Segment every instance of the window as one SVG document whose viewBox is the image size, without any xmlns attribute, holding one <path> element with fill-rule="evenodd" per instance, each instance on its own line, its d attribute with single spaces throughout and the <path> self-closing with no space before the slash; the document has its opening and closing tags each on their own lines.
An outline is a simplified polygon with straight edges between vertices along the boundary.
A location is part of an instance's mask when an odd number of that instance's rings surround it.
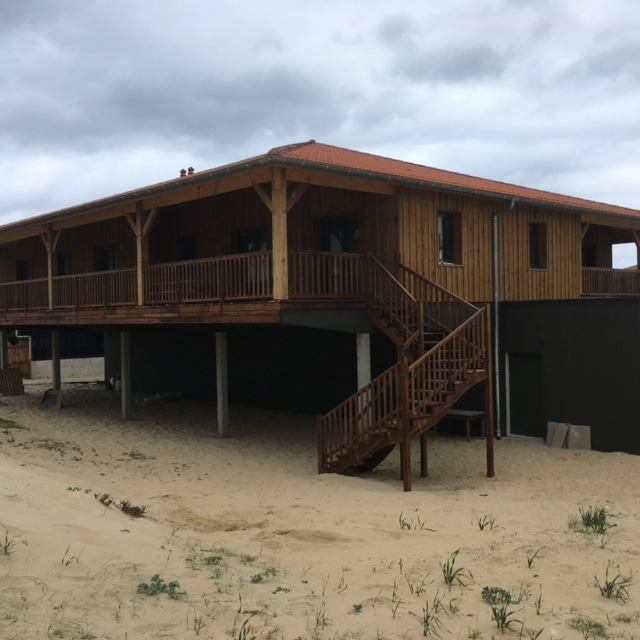
<svg viewBox="0 0 640 640">
<path fill-rule="evenodd" d="M 597 267 L 597 251 L 595 245 L 582 245 L 582 267 Z"/>
<path fill-rule="evenodd" d="M 461 214 L 458 212 L 438 212 L 438 245 L 439 249 L 438 258 L 440 264 L 458 265 L 462 264 L 462 233 Z"/>
<path fill-rule="evenodd" d="M 261 251 L 265 251 L 267 247 L 266 227 L 244 230 L 237 232 L 236 243 L 236 248 L 239 253 L 243 253 Z"/>
<path fill-rule="evenodd" d="M 358 252 L 359 237 L 358 218 L 357 214 L 347 214 L 345 215 L 333 216 L 320 219 L 320 227 L 321 251 L 340 252 Z"/>
<path fill-rule="evenodd" d="M 531 269 L 547 269 L 547 243 L 546 224 L 540 223 L 529 223 L 529 265 Z"/>
<path fill-rule="evenodd" d="M 118 256 L 117 247 L 113 246 L 100 246 L 94 248 L 94 270 L 99 271 L 114 270 L 118 268 Z"/>
<path fill-rule="evenodd" d="M 33 278 L 33 262 L 29 259 L 22 259 L 16 261 L 16 280 L 21 281 L 25 280 L 29 280 Z"/>
<path fill-rule="evenodd" d="M 60 276 L 71 275 L 71 258 L 70 253 L 57 253 L 57 259 L 56 257 L 57 267 L 57 275 Z"/>
<path fill-rule="evenodd" d="M 192 260 L 196 258 L 196 245 L 195 238 L 188 238 L 182 240 L 181 251 L 181 260 Z"/>
</svg>

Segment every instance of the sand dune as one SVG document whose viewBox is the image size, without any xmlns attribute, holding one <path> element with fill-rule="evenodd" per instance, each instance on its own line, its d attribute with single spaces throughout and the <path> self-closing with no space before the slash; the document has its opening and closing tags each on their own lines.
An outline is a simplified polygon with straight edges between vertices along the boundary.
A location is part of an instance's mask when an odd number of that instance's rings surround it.
<svg viewBox="0 0 640 640">
<path fill-rule="evenodd" d="M 635 582 L 640 569 L 640 458 L 624 454 L 548 449 L 541 442 L 507 438 L 496 443 L 496 479 L 485 478 L 484 441 L 442 437 L 430 439 L 430 478 L 419 479 L 416 454 L 413 492 L 403 493 L 395 452 L 374 474 L 358 478 L 316 474 L 314 417 L 232 406 L 233 439 L 217 440 L 214 405 L 185 401 L 135 408 L 135 421 L 121 422 L 118 395 L 87 385 L 67 385 L 63 410 L 37 410 L 44 385 L 29 385 L 24 396 L 3 398 L 0 429 L 0 639 L 17 639 L 278 638 L 422 638 L 428 618 L 428 636 L 489 639 L 501 635 L 490 606 L 481 596 L 484 586 L 509 590 L 507 636 L 579 639 L 585 635 L 574 627 L 592 620 L 610 637 L 640 637 L 640 587 Z M 604 535 L 586 534 L 568 527 L 569 519 L 588 506 L 605 507 L 613 527 Z M 609 578 L 633 576 L 627 599 L 604 598 L 595 582 L 603 583 L 609 566 Z M 454 564 L 462 583 L 447 588 L 441 567 L 458 551 Z M 145 509 L 144 517 L 132 518 L 116 506 L 123 500 Z"/>
</svg>

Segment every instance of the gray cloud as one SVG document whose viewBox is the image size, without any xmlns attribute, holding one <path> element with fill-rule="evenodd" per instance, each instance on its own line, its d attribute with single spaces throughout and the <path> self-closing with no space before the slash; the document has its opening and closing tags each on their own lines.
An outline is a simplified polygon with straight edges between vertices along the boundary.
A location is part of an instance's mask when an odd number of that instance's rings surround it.
<svg viewBox="0 0 640 640">
<path fill-rule="evenodd" d="M 640 51 L 635 39 L 640 20 L 634 0 L 613 0 L 605 12 L 598 0 L 539 2 L 500 0 L 482 6 L 462 0 L 439 3 L 408 0 L 392 5 L 383 0 L 369 0 L 366 11 L 354 0 L 295 3 L 285 0 L 205 3 L 200 1 L 130 0 L 33 0 L 0 4 L 0 168 L 6 185 L 0 193 L 0 220 L 39 213 L 173 177 L 181 166 L 211 167 L 266 151 L 271 147 L 308 138 L 455 170 L 640 207 L 639 164 L 640 118 L 637 107 Z"/>
</svg>

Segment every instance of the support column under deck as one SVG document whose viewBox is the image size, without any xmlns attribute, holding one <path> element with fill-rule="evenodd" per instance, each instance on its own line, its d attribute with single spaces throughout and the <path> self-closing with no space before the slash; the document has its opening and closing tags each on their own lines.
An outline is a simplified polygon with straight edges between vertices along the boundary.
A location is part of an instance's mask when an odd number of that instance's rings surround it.
<svg viewBox="0 0 640 640">
<path fill-rule="evenodd" d="M 228 397 L 227 345 L 227 334 L 224 332 L 216 332 L 216 375 L 218 437 L 222 439 L 230 437 Z"/>
<path fill-rule="evenodd" d="M 357 388 L 360 389 L 371 382 L 371 363 L 370 340 L 370 334 L 360 333 L 356 335 L 357 361 Z"/>
<path fill-rule="evenodd" d="M 0 368 L 4 369 L 8 367 L 8 331 L 4 330 L 0 332 Z"/>
<path fill-rule="evenodd" d="M 58 330 L 51 330 L 51 346 L 52 368 L 52 385 L 54 391 L 61 391 L 61 374 L 60 351 L 60 334 Z"/>
<path fill-rule="evenodd" d="M 131 381 L 130 368 L 130 333 L 127 331 L 121 331 L 120 334 L 121 378 L 121 384 L 122 416 L 123 421 L 127 421 L 131 419 L 132 415 Z"/>
</svg>

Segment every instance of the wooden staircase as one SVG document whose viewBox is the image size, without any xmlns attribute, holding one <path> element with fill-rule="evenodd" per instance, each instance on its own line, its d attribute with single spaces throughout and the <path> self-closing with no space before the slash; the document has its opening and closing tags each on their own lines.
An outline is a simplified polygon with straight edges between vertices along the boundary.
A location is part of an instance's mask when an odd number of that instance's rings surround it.
<svg viewBox="0 0 640 640">
<path fill-rule="evenodd" d="M 488 306 L 476 307 L 400 264 L 397 279 L 378 260 L 368 255 L 369 320 L 389 337 L 398 347 L 398 362 L 324 416 L 317 416 L 318 472 L 351 473 L 370 471 L 381 462 L 397 444 L 401 445 L 401 465 L 405 491 L 411 488 L 410 459 L 411 440 L 421 438 L 422 475 L 426 475 L 426 432 L 439 422 L 466 392 L 480 382 L 487 380 L 489 399 L 490 395 L 490 327 Z M 493 465 L 491 429 L 487 429 L 487 461 L 488 475 L 493 475 Z"/>
</svg>

